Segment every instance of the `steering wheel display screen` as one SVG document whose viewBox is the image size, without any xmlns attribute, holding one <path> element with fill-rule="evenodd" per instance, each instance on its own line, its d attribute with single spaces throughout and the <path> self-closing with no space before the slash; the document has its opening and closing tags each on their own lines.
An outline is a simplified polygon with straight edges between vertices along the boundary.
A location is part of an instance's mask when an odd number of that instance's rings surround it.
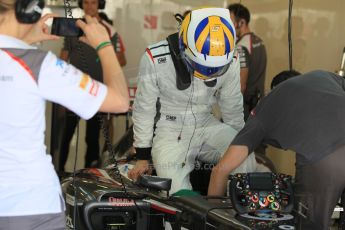
<svg viewBox="0 0 345 230">
<path fill-rule="evenodd" d="M 272 181 L 272 177 L 271 174 L 249 174 L 249 186 L 251 190 L 261 190 L 267 191 L 275 189 Z"/>
</svg>

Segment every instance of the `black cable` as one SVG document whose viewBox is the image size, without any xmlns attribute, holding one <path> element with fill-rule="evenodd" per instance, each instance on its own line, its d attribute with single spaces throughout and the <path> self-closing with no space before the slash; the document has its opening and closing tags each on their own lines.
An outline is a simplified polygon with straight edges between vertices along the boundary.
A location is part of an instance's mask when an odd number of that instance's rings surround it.
<svg viewBox="0 0 345 230">
<path fill-rule="evenodd" d="M 194 136 L 196 130 L 197 122 L 196 117 L 193 110 L 193 106 L 192 103 L 193 105 L 194 88 L 194 78 L 195 77 L 191 76 L 192 80 L 191 78 L 192 83 L 191 81 L 192 86 L 191 91 L 191 98 L 190 103 L 191 111 L 193 115 L 194 119 L 194 127 L 192 135 L 189 141 L 188 147 L 186 153 L 184 161 L 182 164 L 182 167 L 184 167 L 187 161 L 188 154 L 192 140 Z M 181 133 L 182 131 L 183 126 L 181 129 Z"/>
<path fill-rule="evenodd" d="M 192 100 L 194 90 L 191 89 L 191 93 L 189 97 L 186 105 L 184 114 L 182 122 L 181 130 L 180 131 L 177 139 L 178 139 L 179 142 L 181 139 L 181 137 L 183 129 L 186 116 L 186 115 L 188 108 L 188 107 L 191 102 L 191 98 Z M 192 75 L 191 78 L 193 77 Z M 192 80 L 193 82 L 193 79 Z"/>
<path fill-rule="evenodd" d="M 289 61 L 289 70 L 292 71 L 293 69 L 292 51 L 293 47 L 292 46 L 292 37 L 291 39 L 292 33 L 292 12 L 293 0 L 289 0 L 288 20 L 288 43 Z"/>
<path fill-rule="evenodd" d="M 191 94 L 188 101 L 183 119 L 182 125 L 178 138 L 179 141 L 181 139 L 182 131 L 184 126 L 185 118 L 188 106 L 190 104 L 191 111 L 193 115 L 194 121 L 194 127 L 192 135 L 189 141 L 188 147 L 186 153 L 184 161 L 182 164 L 182 167 L 184 167 L 187 162 L 188 152 L 189 151 L 192 140 L 194 138 L 195 132 L 197 128 L 197 121 L 196 116 L 193 110 L 193 106 L 192 102 L 194 94 L 194 77 L 192 76 L 191 82 L 192 86 L 191 90 Z M 207 127 L 207 125 L 212 116 L 209 116 L 205 122 L 204 120 L 204 123 L 202 127 L 201 133 L 203 133 Z M 203 144 L 202 143 L 198 152 L 199 154 L 203 146 Z"/>
<path fill-rule="evenodd" d="M 103 116 L 101 115 L 100 114 L 98 118 L 101 126 L 101 130 L 102 130 L 105 141 L 106 147 L 111 157 L 112 157 L 109 162 L 113 164 L 112 171 L 114 172 L 115 176 L 119 178 L 120 180 L 120 182 L 125 194 L 127 194 L 127 190 L 122 176 L 118 167 L 118 162 L 116 159 L 114 149 L 111 142 L 109 132 L 108 127 L 105 126 L 105 122 Z"/>
<path fill-rule="evenodd" d="M 112 143 L 110 139 L 109 131 L 108 127 L 105 126 L 106 122 L 105 121 L 106 117 L 101 115 L 98 116 L 98 117 L 101 127 L 105 141 L 106 146 L 109 153 L 112 158 L 110 160 L 110 164 L 112 163 L 113 165 L 112 170 L 111 170 L 120 181 L 120 183 L 124 192 L 125 197 L 130 197 L 128 194 L 125 183 L 124 184 L 123 178 L 120 172 L 118 165 L 118 161 L 116 160 L 115 153 Z M 137 204 L 136 200 L 133 197 L 133 202 L 138 212 L 139 216 L 139 218 L 142 218 L 142 210 Z"/>
<path fill-rule="evenodd" d="M 77 187 L 75 186 L 76 166 L 78 153 L 79 137 L 79 119 L 78 121 L 77 128 L 76 132 L 77 130 L 76 137 L 77 135 L 76 142 L 75 157 L 73 169 L 72 185 L 74 189 L 74 207 L 77 207 L 77 193 L 75 188 Z M 74 217 L 73 222 L 73 226 L 76 226 L 76 222 L 77 208 L 74 208 L 73 211 L 73 215 Z"/>
<path fill-rule="evenodd" d="M 76 224 L 76 219 L 78 210 L 77 205 L 77 198 L 76 179 L 75 181 L 76 175 L 76 165 L 78 156 L 79 148 L 78 150 L 79 140 L 79 121 L 78 119 L 76 134 L 77 138 L 76 139 L 76 143 L 75 156 L 73 169 L 72 184 L 74 191 L 74 200 L 73 217 L 74 215 L 73 222 L 73 228 L 75 228 Z M 70 0 L 64 0 L 64 7 L 65 15 L 66 19 L 68 17 L 73 18 L 72 8 L 71 7 Z"/>
</svg>

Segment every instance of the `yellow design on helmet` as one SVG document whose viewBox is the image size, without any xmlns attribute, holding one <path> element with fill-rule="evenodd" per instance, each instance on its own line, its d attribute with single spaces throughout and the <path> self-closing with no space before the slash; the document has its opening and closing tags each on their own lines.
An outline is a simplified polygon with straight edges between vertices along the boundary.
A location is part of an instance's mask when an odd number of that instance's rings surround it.
<svg viewBox="0 0 345 230">
<path fill-rule="evenodd" d="M 222 75 L 226 72 L 231 61 L 232 60 L 235 46 L 235 30 L 228 10 L 223 8 L 205 8 L 191 11 L 183 20 L 180 28 L 179 35 L 180 51 L 184 56 L 188 68 L 192 71 L 194 76 L 204 80 L 212 79 Z"/>
</svg>

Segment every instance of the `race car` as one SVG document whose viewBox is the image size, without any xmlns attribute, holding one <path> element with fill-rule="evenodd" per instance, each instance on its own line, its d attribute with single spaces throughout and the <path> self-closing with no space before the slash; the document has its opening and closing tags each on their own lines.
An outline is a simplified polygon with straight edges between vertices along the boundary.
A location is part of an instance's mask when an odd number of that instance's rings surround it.
<svg viewBox="0 0 345 230">
<path fill-rule="evenodd" d="M 208 197 L 202 194 L 202 189 L 198 192 L 183 190 L 173 195 L 169 194 L 172 179 L 153 176 L 143 175 L 135 182 L 128 178 L 127 173 L 135 163 L 135 153 L 132 152 L 133 134 L 130 128 L 114 147 L 111 153 L 104 154 L 98 168 L 81 169 L 62 178 L 61 183 L 66 205 L 66 229 L 91 230 L 103 229 L 108 230 L 119 230 L 126 229 L 130 230 L 167 229 L 177 230 L 184 229 L 196 230 L 203 229 L 279 229 L 293 226 L 293 216 L 284 214 L 250 213 L 239 213 L 233 204 L 239 206 L 240 202 L 235 202 L 228 197 Z M 270 160 L 262 155 L 257 155 L 257 162 L 275 173 L 275 168 Z"/>
<path fill-rule="evenodd" d="M 234 218 L 235 214 L 229 202 L 229 199 L 220 197 L 209 203 L 209 199 L 199 195 L 175 196 L 169 196 L 168 191 L 170 190 L 171 180 L 152 176 L 143 176 L 135 183 L 122 176 L 113 168 L 101 169 L 91 168 L 77 171 L 74 175 L 69 176 L 62 180 L 62 187 L 66 203 L 66 223 L 67 229 L 89 230 L 94 229 L 122 230 L 123 229 L 139 230 L 154 229 L 166 229 L 167 225 L 172 229 L 181 229 L 181 227 L 188 229 L 250 229 Z M 229 212 L 223 211 L 227 209 Z"/>
</svg>

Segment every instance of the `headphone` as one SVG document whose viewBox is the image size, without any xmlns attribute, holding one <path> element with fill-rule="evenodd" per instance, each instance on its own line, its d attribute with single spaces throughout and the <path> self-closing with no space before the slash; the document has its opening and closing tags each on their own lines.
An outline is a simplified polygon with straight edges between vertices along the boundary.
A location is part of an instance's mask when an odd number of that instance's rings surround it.
<svg viewBox="0 0 345 230">
<path fill-rule="evenodd" d="M 104 0 L 98 0 L 98 9 L 104 9 L 105 7 L 105 5 L 106 1 Z M 83 0 L 78 0 L 78 4 L 79 8 L 83 9 Z"/>
<path fill-rule="evenodd" d="M 45 1 L 43 0 L 16 0 L 15 7 L 15 13 L 17 20 L 21 23 L 28 24 L 32 24 L 37 22 L 41 17 L 42 12 L 45 5 Z"/>
</svg>

